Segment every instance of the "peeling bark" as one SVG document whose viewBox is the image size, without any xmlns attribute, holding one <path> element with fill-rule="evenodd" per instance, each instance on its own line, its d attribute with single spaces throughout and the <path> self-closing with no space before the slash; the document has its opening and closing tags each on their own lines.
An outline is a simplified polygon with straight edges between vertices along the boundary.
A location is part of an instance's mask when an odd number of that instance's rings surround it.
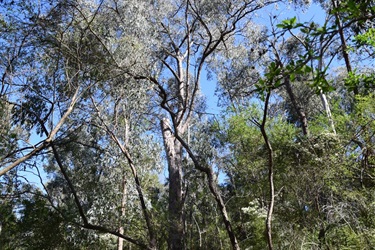
<svg viewBox="0 0 375 250">
<path fill-rule="evenodd" d="M 323 105 L 325 111 L 331 127 L 333 133 L 336 135 L 336 131 L 334 123 L 331 112 L 328 101 L 325 94 L 321 91 L 320 95 Z"/>
</svg>

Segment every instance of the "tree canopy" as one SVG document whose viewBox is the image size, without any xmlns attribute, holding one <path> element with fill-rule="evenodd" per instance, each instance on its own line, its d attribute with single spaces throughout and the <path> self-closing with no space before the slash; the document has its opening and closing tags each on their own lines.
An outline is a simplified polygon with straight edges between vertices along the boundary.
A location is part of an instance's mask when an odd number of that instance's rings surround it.
<svg viewBox="0 0 375 250">
<path fill-rule="evenodd" d="M 371 249 L 375 244 L 375 87 L 374 83 L 375 1 L 335 0 L 328 1 L 236 0 L 152 0 L 42 0 L 38 1 L 4 0 L 0 2 L 0 194 L 0 249 L 272 249 Z M 219 103 L 209 101 L 206 88 L 214 89 Z M 304 17 L 311 9 L 315 12 L 312 18 Z M 214 113 L 207 112 L 214 106 L 221 110 Z"/>
</svg>

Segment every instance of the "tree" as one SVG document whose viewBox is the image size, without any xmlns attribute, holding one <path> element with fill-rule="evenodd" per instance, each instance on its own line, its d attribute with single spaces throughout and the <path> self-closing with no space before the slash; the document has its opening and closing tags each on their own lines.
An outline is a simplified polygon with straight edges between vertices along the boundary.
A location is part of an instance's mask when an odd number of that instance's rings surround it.
<svg viewBox="0 0 375 250">
<path fill-rule="evenodd" d="M 239 248 L 217 186 L 212 168 L 197 160 L 198 156 L 193 153 L 184 138 L 190 125 L 190 121 L 199 106 L 199 86 L 203 67 L 208 57 L 218 48 L 224 48 L 223 44 L 245 25 L 251 14 L 262 7 L 254 2 L 229 2 L 222 8 L 214 9 L 219 3 L 186 1 L 176 4 L 167 2 L 155 4 L 117 1 L 96 3 L 81 1 L 74 3 L 67 1 L 57 1 L 44 6 L 30 5 L 22 23 L 25 27 L 32 26 L 38 31 L 30 44 L 32 50 L 43 48 L 49 57 L 34 58 L 34 68 L 49 64 L 55 70 L 46 74 L 44 80 L 35 74 L 26 79 L 34 84 L 33 88 L 25 88 L 28 98 L 22 105 L 14 104 L 20 116 L 16 121 L 25 124 L 26 119 L 30 120 L 27 129 L 36 128 L 43 139 L 30 152 L 2 169 L 2 175 L 19 164 L 50 148 L 73 197 L 83 223 L 83 227 L 101 230 L 88 221 L 82 198 L 77 189 L 74 178 L 68 169 L 68 163 L 61 154 L 61 147 L 68 138 L 69 131 L 80 131 L 81 127 L 73 122 L 81 122 L 88 118 L 79 114 L 79 109 L 86 109 L 86 103 L 90 98 L 97 112 L 102 113 L 95 100 L 98 94 L 106 93 L 103 83 L 112 83 L 121 79 L 113 76 L 126 76 L 124 80 L 136 80 L 137 84 L 144 82 L 151 84 L 146 89 L 156 88 L 156 94 L 150 97 L 161 106 L 167 116 L 160 117 L 163 137 L 169 164 L 169 184 L 170 248 L 183 248 L 184 225 L 183 216 L 183 155 L 188 154 L 193 160 L 195 167 L 206 173 L 209 187 L 219 205 L 227 231 L 234 247 Z M 120 148 L 131 166 L 145 218 L 149 229 L 149 248 L 155 248 L 155 239 L 139 181 L 134 171 L 133 163 L 126 147 L 110 127 L 105 118 L 98 115 L 103 127 Z M 56 123 L 56 106 L 60 109 L 60 120 Z M 133 10 L 131 16 L 124 17 L 129 10 Z M 143 25 L 141 29 L 134 29 L 139 23 Z M 60 97 L 52 100 L 47 95 Z M 58 134 L 60 143 L 54 139 Z M 64 71 L 60 70 L 60 65 L 64 66 Z M 149 15 L 149 11 L 154 12 L 153 16 Z M 137 52 L 142 56 L 134 57 Z M 23 6 L 17 2 L 15 6 Z M 104 25 L 109 29 L 103 30 Z M 29 103 L 36 104 L 29 107 Z M 14 17 L 20 14 L 15 12 Z M 270 0 L 267 4 L 275 2 Z M 72 162 L 72 167 L 77 165 Z"/>
<path fill-rule="evenodd" d="M 43 242 L 53 248 L 66 247 L 73 248 L 99 246 L 121 249 L 131 247 L 142 249 L 233 248 L 299 248 L 368 247 L 373 241 L 372 201 L 373 197 L 373 111 L 371 107 L 373 72 L 359 63 L 356 69 L 342 71 L 335 66 L 354 66 L 356 57 L 371 59 L 372 30 L 364 31 L 364 27 L 369 27 L 372 10 L 361 11 L 373 5 L 372 0 L 354 6 L 352 1 L 333 1 L 323 6 L 327 16 L 323 23 L 301 22 L 295 18 L 279 20 L 277 9 L 271 9 L 274 2 L 282 5 L 287 1 L 192 1 L 53 0 L 34 3 L 19 1 L 5 1 L 1 11 L 1 85 L 0 118 L 5 121 L 0 124 L 1 195 L 7 199 L 0 207 L 11 215 L 1 219 L 2 226 L 17 235 L 28 233 L 27 241 L 12 241 L 11 234 L 2 232 L 2 241 L 10 248 L 40 246 Z M 221 119 L 206 113 L 206 103 L 200 87 L 216 81 L 225 117 Z M 263 26 L 255 16 L 263 9 L 271 11 L 269 24 Z M 32 172 L 40 181 L 38 189 L 25 174 Z M 53 228 L 37 220 L 38 216 L 53 222 Z M 370 52 L 362 55 L 346 49 L 351 47 Z M 308 1 L 293 1 L 296 11 Z M 207 71 L 213 81 L 205 82 L 203 77 Z M 59 240 L 55 242 L 51 237 L 52 231 Z M 163 167 L 167 173 L 161 178 Z"/>
<path fill-rule="evenodd" d="M 143 20 L 146 25 L 144 29 L 136 31 L 132 30 L 130 34 L 134 33 L 135 37 L 142 38 L 135 41 L 143 49 L 142 54 L 150 57 L 152 62 L 156 62 L 156 66 L 149 65 L 151 70 L 147 71 L 147 66 L 139 69 L 122 67 L 127 64 L 122 57 L 117 61 L 113 53 L 114 61 L 123 72 L 137 80 L 147 80 L 157 89 L 160 105 L 166 112 L 167 116 L 157 118 L 161 120 L 161 127 L 168 164 L 169 174 L 169 192 L 170 238 L 169 242 L 170 248 L 183 249 L 184 226 L 183 219 L 183 164 L 182 159 L 184 154 L 188 154 L 192 159 L 196 167 L 207 174 L 209 187 L 221 209 L 223 218 L 230 238 L 234 247 L 238 249 L 238 244 L 232 231 L 229 219 L 226 213 L 224 204 L 217 189 L 212 168 L 204 166 L 197 160 L 197 156 L 192 152 L 184 139 L 199 101 L 198 93 L 203 66 L 210 55 L 246 24 L 247 17 L 252 13 L 263 6 L 251 2 L 228 2 L 218 11 L 214 7 L 217 3 L 187 1 L 177 5 L 168 3 L 159 6 L 142 3 L 142 8 L 133 13 L 135 23 Z M 114 7 L 108 7 L 108 11 L 121 22 L 125 21 L 123 9 L 130 6 L 117 1 Z M 99 39 L 104 46 L 104 50 L 111 52 L 110 48 L 106 46 L 108 39 L 95 30 L 88 20 L 88 16 L 83 16 L 89 26 L 90 31 Z M 151 10 L 154 14 L 152 18 L 144 10 Z M 144 51 L 147 46 L 156 50 Z M 127 31 L 129 27 L 120 27 Z M 164 21 L 167 16 L 168 22 Z M 270 0 L 267 4 L 274 2 Z M 84 10 L 79 12 L 85 14 Z"/>
</svg>

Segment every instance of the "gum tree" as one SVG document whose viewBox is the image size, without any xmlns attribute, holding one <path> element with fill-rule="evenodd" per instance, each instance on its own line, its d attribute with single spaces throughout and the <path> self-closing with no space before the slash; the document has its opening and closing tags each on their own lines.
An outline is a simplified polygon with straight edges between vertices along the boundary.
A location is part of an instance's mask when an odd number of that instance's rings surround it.
<svg viewBox="0 0 375 250">
<path fill-rule="evenodd" d="M 90 30 L 101 42 L 110 53 L 113 60 L 120 71 L 138 81 L 147 80 L 154 88 L 157 95 L 151 100 L 159 104 L 164 112 L 159 117 L 161 130 L 168 164 L 169 180 L 169 248 L 174 249 L 184 249 L 184 243 L 184 190 L 183 185 L 184 181 L 184 167 L 183 158 L 187 155 L 191 158 L 196 168 L 206 174 L 209 188 L 215 199 L 220 209 L 224 223 L 233 247 L 237 249 L 239 247 L 228 217 L 223 200 L 217 187 L 216 180 L 212 167 L 200 159 L 199 154 L 191 149 L 186 139 L 187 133 L 192 119 L 195 115 L 200 102 L 199 91 L 202 71 L 207 60 L 215 50 L 225 50 L 227 40 L 233 39 L 248 23 L 250 15 L 265 5 L 277 1 L 269 1 L 262 4 L 255 1 L 231 1 L 223 3 L 208 1 L 155 2 L 151 4 L 144 2 L 137 3 L 116 1 L 103 6 L 103 13 L 114 18 L 111 22 L 116 25 L 117 33 L 120 39 L 110 42 L 90 26 Z M 112 46 L 117 42 L 122 42 L 138 50 L 140 58 L 134 59 L 134 65 L 138 66 L 127 67 L 128 58 L 122 58 L 118 53 L 113 53 L 112 48 L 122 48 L 118 45 Z M 153 64 L 140 64 L 144 56 L 150 59 Z M 127 9 L 133 9 L 132 16 L 138 17 L 133 19 L 124 15 L 129 13 Z M 88 25 L 91 18 L 85 17 Z M 140 28 L 135 31 L 135 26 Z"/>
</svg>

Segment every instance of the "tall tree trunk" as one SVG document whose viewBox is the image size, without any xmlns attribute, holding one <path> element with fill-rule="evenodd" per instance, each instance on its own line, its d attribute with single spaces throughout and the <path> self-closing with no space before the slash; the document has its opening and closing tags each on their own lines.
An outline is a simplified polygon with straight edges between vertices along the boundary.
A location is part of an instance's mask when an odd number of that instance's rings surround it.
<svg viewBox="0 0 375 250">
<path fill-rule="evenodd" d="M 185 249 L 184 240 L 184 236 L 185 234 L 184 229 L 183 206 L 182 174 L 182 146 L 180 142 L 175 138 L 168 119 L 163 119 L 161 122 L 161 127 L 163 136 L 164 144 L 167 156 L 169 177 L 169 209 L 168 207 L 169 215 L 169 232 L 168 249 L 173 250 L 181 250 Z"/>
<path fill-rule="evenodd" d="M 122 198 L 121 203 L 120 218 L 123 218 L 125 215 L 125 210 L 127 195 L 127 189 L 126 185 L 127 181 L 126 180 L 126 176 L 124 172 L 123 177 L 123 179 L 121 184 L 122 186 Z M 123 250 L 123 247 L 124 239 L 120 237 L 118 239 L 118 245 L 117 249 L 119 250 Z M 119 231 L 120 234 L 124 234 L 124 228 L 122 224 L 120 224 Z M 122 223 L 121 221 L 120 223 Z"/>
<path fill-rule="evenodd" d="M 122 234 L 124 233 L 124 228 L 122 224 L 121 219 L 122 218 L 125 216 L 126 208 L 125 209 L 126 204 L 127 194 L 127 186 L 126 188 L 127 180 L 125 171 L 123 168 L 121 187 L 122 197 L 121 201 L 120 214 L 120 222 L 119 233 Z M 129 141 L 129 125 L 128 118 L 125 118 L 125 130 L 124 139 L 125 145 L 128 145 Z M 118 250 L 123 250 L 124 239 L 120 237 L 118 239 Z"/>
<path fill-rule="evenodd" d="M 302 127 L 302 131 L 305 136 L 308 136 L 309 134 L 307 118 L 306 114 L 303 108 L 297 101 L 295 95 L 291 86 L 289 75 L 284 77 L 284 82 L 285 84 L 287 93 L 295 110 L 297 113 Z"/>
</svg>

